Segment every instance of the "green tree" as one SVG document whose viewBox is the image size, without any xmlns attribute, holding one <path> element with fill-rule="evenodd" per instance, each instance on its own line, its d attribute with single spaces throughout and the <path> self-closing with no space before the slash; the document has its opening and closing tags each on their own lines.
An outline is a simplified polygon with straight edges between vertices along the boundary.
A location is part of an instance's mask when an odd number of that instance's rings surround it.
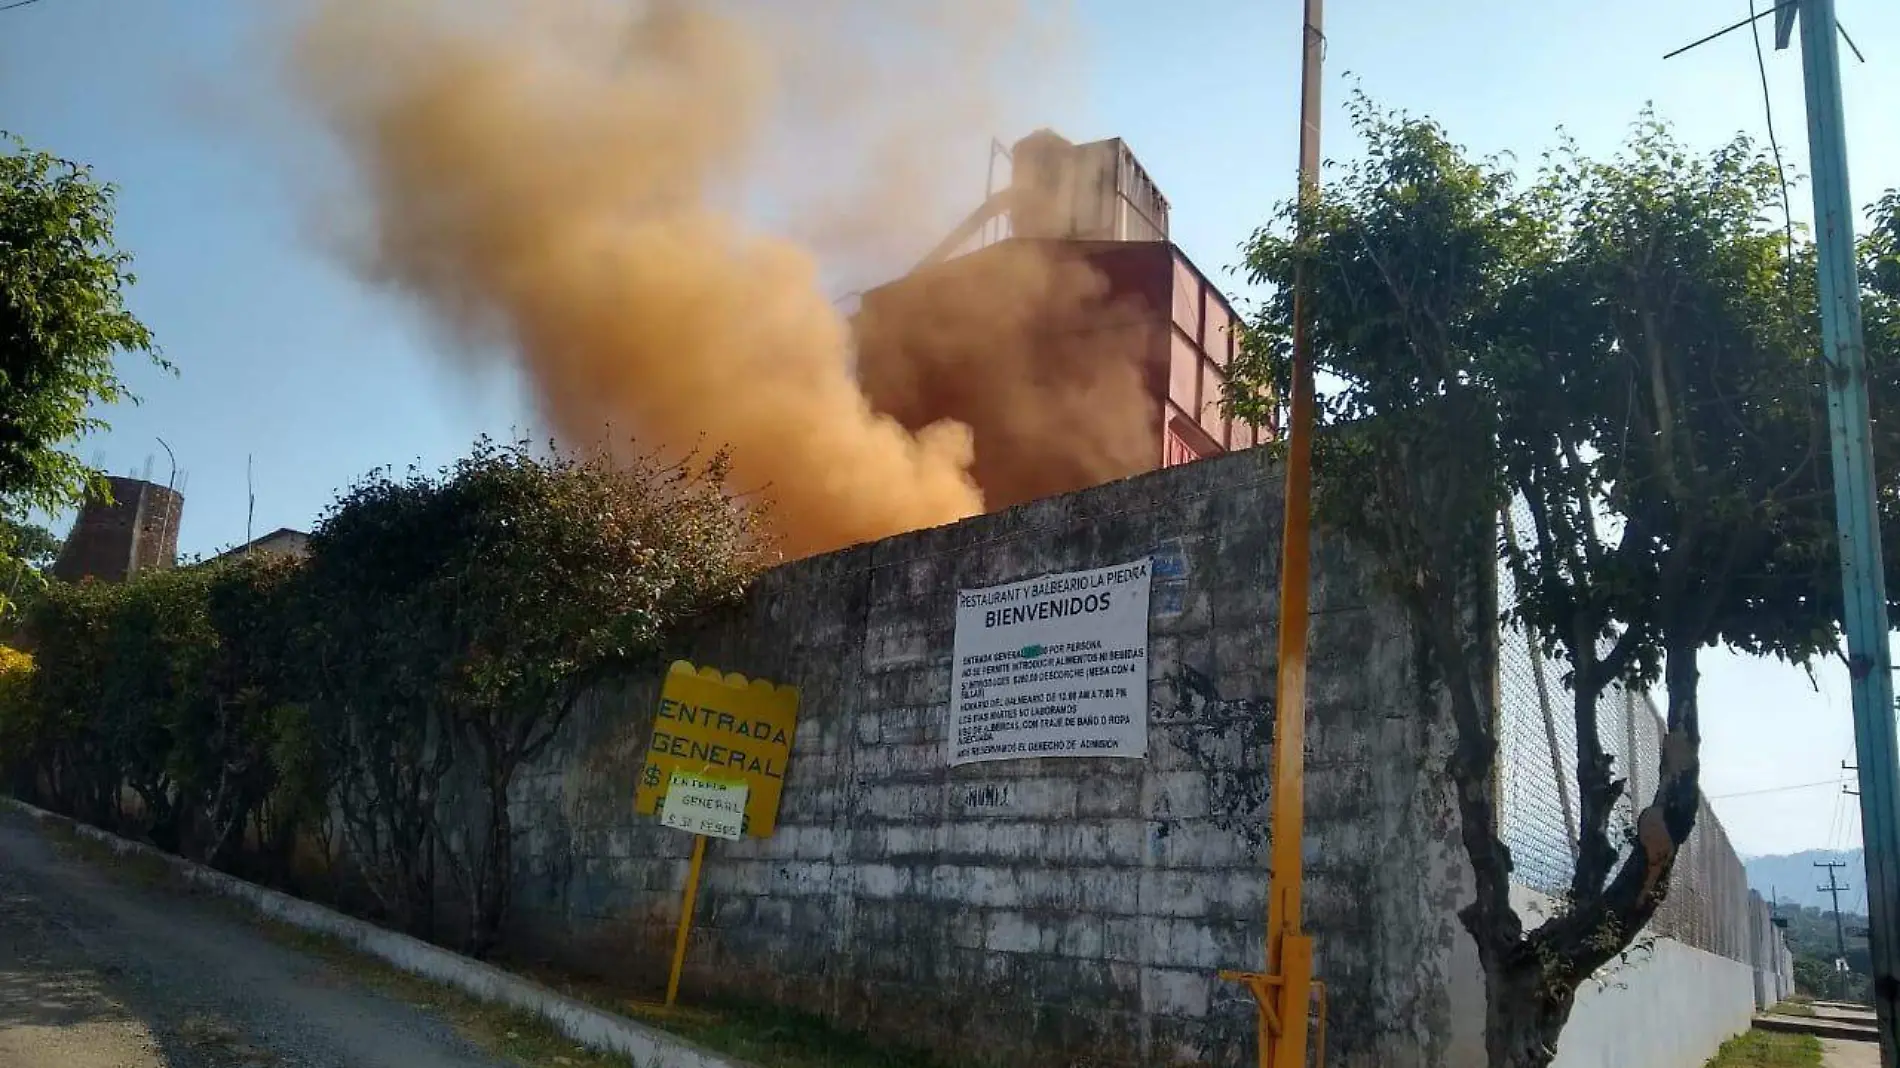
<svg viewBox="0 0 1900 1068">
<path fill-rule="evenodd" d="M 32 596 L 43 588 L 46 576 L 61 549 L 61 539 L 39 525 L 0 516 L 0 634 L 9 632 L 17 622 L 10 617 L 18 613 L 21 600 Z"/>
<path fill-rule="evenodd" d="M 7 543 L 9 556 L 36 572 L 44 572 L 50 569 L 62 546 L 61 540 L 49 530 L 34 523 L 9 519 L 0 519 L 0 538 Z"/>
<path fill-rule="evenodd" d="M 37 743 L 35 728 L 37 719 L 31 702 L 35 663 L 31 655 L 5 644 L 0 644 L 0 789 L 7 789 L 16 796 L 31 793 L 35 769 L 29 761 Z"/>
<path fill-rule="evenodd" d="M 211 667 L 218 650 L 218 636 L 207 613 L 207 592 L 214 570 L 200 567 L 148 571 L 113 589 L 104 622 L 106 659 L 98 705 L 92 711 L 92 727 L 101 736 L 105 758 L 139 799 L 142 815 L 139 825 L 158 847 L 174 852 L 185 851 L 206 782 L 180 774 L 192 770 L 187 748 L 210 744 L 203 730 L 221 696 L 212 689 Z"/>
<path fill-rule="evenodd" d="M 199 699 L 178 706 L 182 715 L 174 721 L 171 766 L 181 796 L 191 804 L 191 824 L 199 837 L 191 850 L 221 868 L 237 865 L 248 828 L 263 854 L 259 874 L 268 880 L 285 880 L 298 833 L 324 819 L 322 770 L 304 711 L 298 704 L 297 675 L 293 667 L 302 652 L 295 639 L 293 597 L 298 594 L 302 561 L 270 553 L 205 564 L 205 618 L 214 638 Z"/>
<path fill-rule="evenodd" d="M 1699 811 L 1697 657 L 1717 642 L 1800 661 L 1832 649 L 1838 600 L 1810 262 L 1785 263 L 1781 233 L 1763 222 L 1781 192 L 1775 169 L 1740 139 L 1705 157 L 1688 154 L 1648 115 L 1617 158 L 1594 162 L 1567 145 L 1549 157 L 1539 181 L 1523 189 L 1500 162 L 1466 158 L 1431 121 L 1385 114 L 1359 99 L 1354 115 L 1368 155 L 1282 219 L 1305 222 L 1299 241 L 1277 228 L 1257 232 L 1246 250 L 1252 279 L 1276 288 L 1255 314 L 1235 375 L 1237 412 L 1262 422 L 1288 367 L 1293 272 L 1306 269 L 1314 360 L 1327 375 L 1317 453 L 1320 513 L 1330 528 L 1369 548 L 1422 635 L 1458 740 L 1450 768 L 1477 896 L 1460 911 L 1487 977 L 1487 1055 L 1496 1068 L 1548 1064 L 1581 982 L 1631 944 L 1667 892 L 1669 870 Z M 1575 875 L 1555 915 L 1529 932 L 1509 903 L 1511 862 L 1493 800 L 1498 751 L 1487 644 L 1500 554 L 1519 595 L 1507 609 L 1567 665 L 1578 746 L 1579 815 Z M 1662 676 L 1669 684 L 1666 725 L 1653 796 L 1633 799 L 1636 825 L 1618 842 L 1610 818 L 1629 781 L 1598 742 L 1598 700 L 1612 683 L 1645 684 Z M 1529 507 L 1530 529 L 1498 535 L 1498 516 L 1513 499 Z"/>
<path fill-rule="evenodd" d="M 99 718 L 111 656 L 111 620 L 123 587 L 93 582 L 74 584 L 53 582 L 31 604 L 22 626 L 36 663 L 24 698 L 8 705 L 8 722 L 0 727 L 16 788 L 45 806 L 102 827 L 118 827 L 120 814 L 118 800 L 125 777 Z"/>
<path fill-rule="evenodd" d="M 135 281 L 129 271 L 130 257 L 113 245 L 114 189 L 96 182 L 88 169 L 30 149 L 19 140 L 0 135 L 0 517 L 17 517 L 34 508 L 54 513 L 103 488 L 102 479 L 70 450 L 82 435 L 106 426 L 96 414 L 97 407 L 135 399 L 119 376 L 116 360 L 122 354 L 147 353 L 162 366 L 147 328 L 125 307 L 125 289 Z"/>
<path fill-rule="evenodd" d="M 123 822 L 122 787 L 137 795 L 140 819 L 132 826 L 163 848 L 233 867 L 248 829 L 255 829 L 268 863 L 262 874 L 279 877 L 295 832 L 320 815 L 323 790 L 305 718 L 294 708 L 296 659 L 291 598 L 297 561 L 260 557 L 146 572 L 123 584 L 51 582 L 28 606 L 22 626 L 46 671 L 33 671 L 0 708 L 0 744 L 18 788 L 93 822 L 115 827 Z"/>
<path fill-rule="evenodd" d="M 645 457 L 616 460 L 482 440 L 467 458 L 444 470 L 396 479 L 381 471 L 355 485 L 313 534 L 311 568 L 328 691 L 350 749 L 339 756 L 355 838 L 377 849 L 390 840 L 414 841 L 412 859 L 440 853 L 469 905 L 468 946 L 479 955 L 493 948 L 508 907 L 514 833 L 506 801 L 520 767 L 540 756 L 588 688 L 611 672 L 652 661 L 675 626 L 738 595 L 761 562 L 754 511 L 727 494 L 725 456 L 667 466 Z M 452 768 L 476 786 L 474 804 L 450 804 L 444 784 Z M 434 878 L 390 857 L 412 885 Z M 407 770 L 387 769 L 391 743 Z M 367 805 L 385 796 L 400 804 Z"/>
<path fill-rule="evenodd" d="M 341 847 L 386 921 L 420 937 L 433 937 L 439 849 L 434 816 L 455 751 L 441 742 L 442 704 L 434 684 L 435 670 L 411 623 L 418 589 L 428 582 L 434 565 L 427 485 L 414 471 L 403 481 L 377 469 L 342 493 L 311 534 L 309 560 L 298 577 L 289 612 L 304 656 L 294 685 L 305 701 L 320 744 Z"/>
<path fill-rule="evenodd" d="M 486 808 L 474 822 L 466 855 L 450 854 L 471 905 L 470 948 L 479 955 L 494 946 L 507 907 L 514 863 L 508 796 L 518 770 L 543 752 L 585 691 L 609 673 L 653 661 L 673 628 L 713 606 L 736 599 L 759 565 L 753 513 L 725 492 L 726 457 L 665 467 L 644 457 L 628 462 L 482 441 L 440 481 L 435 502 L 441 550 L 430 581 L 420 590 L 425 632 L 442 656 L 437 668 L 451 723 L 472 758 Z"/>
<path fill-rule="evenodd" d="M 1832 966 L 1822 959 L 1814 956 L 1798 956 L 1792 961 L 1796 989 L 1799 993 L 1816 998 L 1834 997 L 1839 983 Z"/>
<path fill-rule="evenodd" d="M 1838 929 L 1832 910 L 1797 905 L 1784 902 L 1777 911 L 1785 924 L 1782 932 L 1791 955 L 1798 989 L 1813 996 L 1871 1004 L 1872 993 L 1871 958 L 1867 935 L 1867 916 L 1846 912 Z M 1847 972 L 1838 972 L 1835 965 L 1837 958 L 1846 960 Z M 1841 952 L 1842 934 L 1845 942 L 1845 956 Z"/>
</svg>

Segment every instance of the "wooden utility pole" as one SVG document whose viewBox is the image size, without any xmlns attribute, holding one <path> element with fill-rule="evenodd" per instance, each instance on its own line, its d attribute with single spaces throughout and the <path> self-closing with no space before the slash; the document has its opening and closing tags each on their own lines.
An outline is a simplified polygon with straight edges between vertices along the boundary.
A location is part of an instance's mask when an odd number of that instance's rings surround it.
<svg viewBox="0 0 1900 1068">
<path fill-rule="evenodd" d="M 1258 1003 L 1258 1062 L 1262 1068 L 1308 1068 L 1308 1014 L 1315 992 L 1320 996 L 1320 1029 L 1314 1046 L 1323 1061 L 1324 987 L 1313 979 L 1313 939 L 1302 930 L 1304 750 L 1311 542 L 1311 450 L 1315 424 L 1313 372 L 1308 333 L 1304 268 L 1296 268 L 1293 297 L 1293 359 L 1285 477 L 1285 514 L 1282 551 L 1271 804 L 1271 858 L 1264 973 L 1221 972 L 1223 979 L 1247 984 Z M 1298 193 L 1295 242 L 1303 242 L 1320 175 L 1321 77 L 1324 51 L 1323 0 L 1303 0 Z"/>
<path fill-rule="evenodd" d="M 1829 884 L 1816 889 L 1830 894 L 1837 933 L 1837 955 L 1835 969 L 1837 980 L 1837 994 L 1842 1000 L 1846 1000 L 1846 956 L 1844 921 L 1839 905 L 1839 892 L 1850 888 L 1837 883 L 1835 870 L 1845 866 L 1844 862 L 1815 862 L 1814 867 L 1827 869 Z"/>
</svg>

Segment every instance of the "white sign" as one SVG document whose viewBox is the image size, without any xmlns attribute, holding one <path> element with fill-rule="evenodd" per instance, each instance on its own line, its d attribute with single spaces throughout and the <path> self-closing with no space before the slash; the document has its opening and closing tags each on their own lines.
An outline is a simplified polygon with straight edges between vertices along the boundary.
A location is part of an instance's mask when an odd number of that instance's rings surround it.
<svg viewBox="0 0 1900 1068">
<path fill-rule="evenodd" d="M 1126 565 L 1055 575 L 958 594 L 948 757 L 950 765 L 1030 757 L 1145 757 L 1147 747 L 1148 633 L 1152 562 L 1146 558 Z"/>
<path fill-rule="evenodd" d="M 706 836 L 736 840 L 742 836 L 748 788 L 744 782 L 728 783 L 676 771 L 671 775 L 661 808 L 660 821 L 663 825 Z"/>
</svg>

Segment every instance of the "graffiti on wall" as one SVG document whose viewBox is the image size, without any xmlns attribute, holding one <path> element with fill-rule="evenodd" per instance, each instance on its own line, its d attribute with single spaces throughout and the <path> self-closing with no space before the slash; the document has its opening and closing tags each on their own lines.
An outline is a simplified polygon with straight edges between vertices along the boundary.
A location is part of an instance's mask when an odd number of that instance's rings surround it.
<svg viewBox="0 0 1900 1068">
<path fill-rule="evenodd" d="M 1266 845 L 1269 833 L 1270 753 L 1273 737 L 1273 701 L 1269 698 L 1224 698 L 1208 676 L 1190 667 L 1182 667 L 1164 676 L 1151 697 L 1151 721 L 1162 728 L 1205 779 L 1210 815 L 1215 825 L 1242 838 L 1255 854 Z"/>
</svg>

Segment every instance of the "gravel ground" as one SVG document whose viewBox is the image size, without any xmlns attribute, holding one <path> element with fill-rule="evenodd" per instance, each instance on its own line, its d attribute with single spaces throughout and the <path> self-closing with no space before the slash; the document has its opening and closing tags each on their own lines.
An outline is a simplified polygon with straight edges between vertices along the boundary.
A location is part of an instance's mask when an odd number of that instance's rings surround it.
<svg viewBox="0 0 1900 1068">
<path fill-rule="evenodd" d="M 326 962 L 286 947 L 213 905 L 169 889 L 109 878 L 55 852 L 29 817 L 0 811 L 0 1068 L 506 1068 L 435 1015 L 369 989 Z"/>
</svg>

